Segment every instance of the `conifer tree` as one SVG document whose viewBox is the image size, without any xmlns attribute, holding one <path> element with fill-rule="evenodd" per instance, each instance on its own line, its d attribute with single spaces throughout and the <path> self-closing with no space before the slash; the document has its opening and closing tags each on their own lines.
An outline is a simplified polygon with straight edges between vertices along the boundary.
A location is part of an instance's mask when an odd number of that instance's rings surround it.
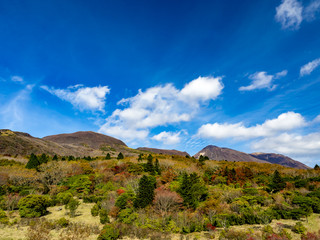
<svg viewBox="0 0 320 240">
<path fill-rule="evenodd" d="M 320 170 L 320 168 L 318 164 L 316 164 L 314 168 L 314 170 Z"/>
<path fill-rule="evenodd" d="M 110 153 L 107 153 L 105 159 L 109 160 L 110 159 L 111 159 Z"/>
<path fill-rule="evenodd" d="M 58 155 L 57 157 L 56 153 L 52 159 L 53 161 L 57 161 L 58 159 Z"/>
<path fill-rule="evenodd" d="M 48 161 L 48 156 L 44 153 L 40 156 L 39 160 L 40 164 L 47 163 Z"/>
<path fill-rule="evenodd" d="M 159 163 L 159 161 L 156 157 L 156 159 L 154 167 L 154 171 L 159 175 L 161 175 L 161 171 Z"/>
<path fill-rule="evenodd" d="M 153 162 L 153 158 L 151 154 L 149 154 L 149 156 L 147 158 L 146 169 L 145 167 L 146 172 L 151 172 L 149 173 L 153 174 L 155 170 L 154 167 Z"/>
<path fill-rule="evenodd" d="M 122 153 L 120 152 L 118 155 L 117 159 L 120 160 L 120 159 L 124 159 L 124 157 Z"/>
<path fill-rule="evenodd" d="M 138 160 L 139 162 L 143 160 L 142 159 L 143 154 L 139 154 Z"/>
<path fill-rule="evenodd" d="M 34 168 L 36 169 L 40 164 L 40 163 L 36 155 L 32 153 L 31 154 L 29 160 L 26 166 L 26 168 L 30 169 Z"/>
<path fill-rule="evenodd" d="M 151 204 L 154 198 L 155 181 L 154 177 L 150 176 L 143 175 L 139 182 L 139 185 L 137 197 L 134 202 L 134 206 L 137 208 L 144 208 L 150 204 Z"/>
<path fill-rule="evenodd" d="M 278 171 L 279 170 L 275 170 L 274 175 L 273 173 L 272 181 L 269 185 L 271 191 L 275 193 L 276 192 L 278 192 L 284 189 L 286 185 L 286 184 Z"/>
</svg>

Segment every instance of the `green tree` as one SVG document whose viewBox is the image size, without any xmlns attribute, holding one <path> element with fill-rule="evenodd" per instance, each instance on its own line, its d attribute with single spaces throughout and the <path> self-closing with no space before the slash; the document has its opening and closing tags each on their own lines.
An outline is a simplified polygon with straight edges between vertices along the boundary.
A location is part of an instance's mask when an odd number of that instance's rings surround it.
<svg viewBox="0 0 320 240">
<path fill-rule="evenodd" d="M 110 218 L 109 220 L 108 212 L 107 210 L 102 208 L 99 213 L 100 221 L 101 225 L 102 224 L 110 223 Z"/>
<path fill-rule="evenodd" d="M 79 207 L 80 203 L 80 201 L 76 199 L 72 198 L 71 198 L 65 207 L 67 209 L 69 209 L 70 218 L 71 216 L 72 218 L 75 217 L 77 208 Z"/>
<path fill-rule="evenodd" d="M 182 177 L 182 181 L 177 191 L 180 194 L 184 201 L 184 205 L 185 205 L 194 209 L 198 206 L 199 202 L 205 200 L 207 196 L 207 190 L 205 186 L 201 183 L 199 178 L 197 174 L 193 173 L 189 175 L 187 173 L 183 173 Z"/>
<path fill-rule="evenodd" d="M 40 163 L 36 155 L 32 153 L 31 154 L 29 160 L 26 166 L 26 168 L 30 169 L 34 169 L 32 168 L 36 169 L 40 164 Z"/>
<path fill-rule="evenodd" d="M 153 158 L 151 154 L 149 154 L 147 158 L 147 161 L 145 171 L 147 172 L 151 172 L 149 173 L 154 174 L 155 168 L 154 170 L 153 162 Z"/>
<path fill-rule="evenodd" d="M 40 164 L 47 163 L 49 159 L 49 157 L 44 153 L 40 156 L 39 160 Z"/>
<path fill-rule="evenodd" d="M 40 195 L 29 195 L 19 200 L 18 204 L 19 212 L 21 217 L 31 218 L 38 217 L 45 215 L 47 211 L 47 208 L 50 204 L 50 200 L 48 197 Z"/>
<path fill-rule="evenodd" d="M 320 170 L 320 168 L 318 164 L 316 164 L 314 168 L 314 170 Z"/>
<path fill-rule="evenodd" d="M 138 159 L 139 162 L 142 161 L 143 154 L 139 154 Z"/>
<path fill-rule="evenodd" d="M 58 159 L 58 155 L 57 157 L 56 153 L 52 159 L 53 161 L 57 161 Z"/>
<path fill-rule="evenodd" d="M 137 208 L 144 208 L 150 204 L 151 204 L 154 198 L 155 180 L 156 179 L 152 176 L 149 176 L 143 175 L 139 182 L 139 185 L 137 197 L 134 202 L 134 206 Z"/>
<path fill-rule="evenodd" d="M 269 185 L 270 190 L 275 193 L 280 191 L 284 189 L 286 185 L 285 181 L 283 179 L 278 171 L 279 170 L 275 170 L 275 171 L 272 178 L 271 183 Z"/>
<path fill-rule="evenodd" d="M 118 239 L 120 235 L 119 230 L 112 225 L 110 224 L 106 224 L 103 228 L 99 236 L 98 235 L 98 240 L 114 240 Z"/>
<path fill-rule="evenodd" d="M 107 160 L 111 159 L 111 157 L 110 153 L 107 153 L 105 159 Z"/>
<path fill-rule="evenodd" d="M 159 175 L 161 175 L 161 171 L 159 163 L 159 161 L 156 157 L 156 159 L 154 167 L 154 171 Z"/>
<path fill-rule="evenodd" d="M 120 152 L 118 155 L 117 159 L 120 160 L 120 159 L 124 159 L 124 155 Z"/>
</svg>

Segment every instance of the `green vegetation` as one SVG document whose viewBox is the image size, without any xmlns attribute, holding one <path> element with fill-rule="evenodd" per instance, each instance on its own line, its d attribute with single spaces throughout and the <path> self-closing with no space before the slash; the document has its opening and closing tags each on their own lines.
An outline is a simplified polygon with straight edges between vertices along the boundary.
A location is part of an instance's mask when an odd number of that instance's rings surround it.
<svg viewBox="0 0 320 240">
<path fill-rule="evenodd" d="M 320 224 L 319 218 L 320 208 L 320 171 L 316 169 L 302 170 L 287 168 L 277 165 L 257 163 L 217 161 L 208 160 L 205 156 L 198 160 L 192 157 L 170 156 L 159 154 L 149 154 L 124 157 L 119 153 L 121 161 L 111 157 L 107 162 L 106 156 L 77 158 L 70 156 L 31 155 L 26 166 L 7 161 L 0 165 L 0 223 L 8 227 L 18 224 L 27 218 L 47 219 L 52 222 L 43 222 L 32 225 L 31 220 L 27 232 L 34 235 L 42 229 L 44 234 L 50 235 L 49 232 L 64 228 L 65 234 L 74 234 L 87 227 L 75 225 L 80 219 L 94 221 L 98 227 L 86 231 L 94 233 L 95 238 L 104 239 L 115 239 L 124 237 L 157 239 L 170 238 L 171 234 L 206 234 L 205 239 L 216 237 L 223 239 L 248 239 L 302 239 L 308 236 L 317 236 Z M 248 230 L 252 225 L 260 226 L 254 230 Z M 57 217 L 52 219 L 54 210 Z M 85 217 L 83 208 L 87 209 Z"/>
</svg>

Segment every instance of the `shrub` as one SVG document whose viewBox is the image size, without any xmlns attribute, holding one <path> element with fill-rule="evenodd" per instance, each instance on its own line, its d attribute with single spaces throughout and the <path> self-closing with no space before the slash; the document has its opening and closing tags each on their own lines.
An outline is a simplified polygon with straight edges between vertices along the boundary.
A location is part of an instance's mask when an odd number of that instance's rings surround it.
<svg viewBox="0 0 320 240">
<path fill-rule="evenodd" d="M 5 212 L 6 211 L 3 211 L 0 207 L 0 223 L 3 224 L 8 224 L 9 222 L 9 220 Z"/>
<path fill-rule="evenodd" d="M 47 208 L 50 204 L 50 200 L 48 197 L 40 195 L 29 195 L 19 200 L 18 204 L 20 216 L 23 217 L 29 218 L 38 217 L 45 215 L 47 211 Z"/>
<path fill-rule="evenodd" d="M 156 210 L 161 214 L 164 215 L 168 212 L 177 209 L 177 208 L 183 201 L 183 200 L 176 192 L 172 192 L 169 190 L 159 188 L 155 190 L 155 198 L 153 202 Z"/>
<path fill-rule="evenodd" d="M 99 214 L 100 209 L 98 205 L 99 204 L 95 204 L 91 209 L 91 215 L 94 216 L 98 216 Z"/>
<path fill-rule="evenodd" d="M 67 218 L 61 217 L 63 218 L 58 219 L 56 222 L 57 225 L 63 228 L 65 228 L 70 224 L 69 220 L 65 219 Z"/>
<path fill-rule="evenodd" d="M 70 217 L 75 217 L 76 211 L 76 210 L 80 204 L 80 201 L 76 199 L 72 198 L 65 207 L 66 209 L 70 209 L 69 210 Z"/>
<path fill-rule="evenodd" d="M 114 227 L 113 225 L 109 224 L 108 224 L 104 226 L 99 236 L 98 235 L 98 240 L 115 240 L 119 238 L 119 230 Z"/>
<path fill-rule="evenodd" d="M 59 203 L 64 205 L 68 204 L 68 203 L 73 196 L 72 193 L 68 192 L 60 192 L 59 194 L 58 192 L 56 199 Z"/>
<path fill-rule="evenodd" d="M 293 228 L 293 230 L 292 228 L 293 232 L 300 234 L 304 234 L 306 230 L 306 228 L 301 222 L 297 222 Z"/>
<path fill-rule="evenodd" d="M 108 211 L 105 209 L 101 209 L 99 215 L 100 219 L 100 223 L 103 224 L 110 223 L 109 217 L 108 215 Z"/>
</svg>

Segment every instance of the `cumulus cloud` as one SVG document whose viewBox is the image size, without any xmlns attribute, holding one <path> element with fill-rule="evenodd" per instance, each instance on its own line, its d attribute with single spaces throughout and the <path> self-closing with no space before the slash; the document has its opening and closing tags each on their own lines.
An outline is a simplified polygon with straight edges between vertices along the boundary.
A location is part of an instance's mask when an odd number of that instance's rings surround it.
<svg viewBox="0 0 320 240">
<path fill-rule="evenodd" d="M 243 139 L 248 139 L 262 137 L 272 136 L 279 133 L 290 130 L 302 127 L 306 125 L 307 123 L 303 117 L 298 113 L 292 112 L 288 112 L 280 115 L 274 119 L 267 120 L 262 124 L 258 124 L 254 126 L 247 127 L 241 122 L 233 124 L 224 123 L 222 124 L 219 123 L 207 124 L 201 126 L 198 131 L 198 135 L 202 137 L 211 138 L 222 139 L 226 138 Z"/>
<path fill-rule="evenodd" d="M 197 102 L 201 101 L 214 100 L 220 95 L 223 88 L 222 79 L 221 77 L 214 78 L 212 77 L 200 77 L 186 84 L 182 90 L 180 92 L 180 97 L 186 101 L 192 101 Z"/>
<path fill-rule="evenodd" d="M 300 25 L 301 24 L 303 20 L 311 21 L 315 19 L 316 17 L 316 13 L 318 13 L 320 9 L 320 0 L 315 0 L 311 1 L 308 5 L 304 7 L 299 1 L 295 0 L 282 0 L 281 4 L 277 7 L 276 8 L 276 12 L 275 19 L 281 24 L 283 29 L 288 29 L 295 30 L 299 29 Z"/>
<path fill-rule="evenodd" d="M 89 87 L 85 87 L 80 84 L 74 86 L 70 86 L 66 89 L 56 89 L 52 87 L 50 88 L 47 86 L 41 86 L 41 88 L 45 90 L 63 100 L 69 102 L 76 108 L 82 111 L 83 110 L 100 111 L 104 112 L 105 103 L 106 99 L 106 94 L 110 94 L 110 90 L 108 86 Z"/>
<path fill-rule="evenodd" d="M 317 59 L 316 59 L 304 65 L 300 68 L 300 76 L 303 76 L 311 74 L 311 72 L 315 70 L 320 64 L 320 58 L 319 58 Z"/>
<path fill-rule="evenodd" d="M 269 152 L 272 151 L 288 155 L 303 156 L 320 155 L 320 133 L 312 133 L 305 135 L 293 134 L 283 133 L 278 136 L 274 136 L 265 138 L 257 142 L 252 144 L 252 148 L 261 151 Z"/>
<path fill-rule="evenodd" d="M 151 138 L 157 141 L 161 142 L 167 145 L 173 145 L 179 143 L 181 140 L 180 136 L 180 132 L 176 133 L 163 131 L 164 132 L 159 133 Z"/>
<path fill-rule="evenodd" d="M 243 86 L 238 89 L 241 91 L 249 91 L 257 89 L 267 89 L 271 91 L 275 89 L 277 85 L 275 85 L 272 83 L 274 79 L 278 79 L 287 75 L 287 70 L 284 70 L 280 72 L 275 74 L 276 75 L 268 75 L 267 72 L 261 71 L 263 72 L 257 72 L 249 76 L 249 79 L 253 80 L 251 84 L 247 86 Z"/>
<path fill-rule="evenodd" d="M 123 99 L 117 103 L 120 106 L 124 106 L 123 109 L 117 109 L 106 119 L 106 123 L 100 128 L 100 132 L 118 137 L 123 136 L 122 129 L 135 132 L 144 133 L 138 135 L 142 138 L 147 136 L 150 129 L 159 126 L 163 126 L 176 123 L 190 121 L 197 110 L 201 103 L 217 98 L 217 96 L 221 94 L 223 87 L 221 78 L 205 77 L 200 77 L 188 83 L 180 90 L 170 84 L 152 87 L 144 91 L 139 90 L 138 94 L 130 98 Z M 192 96 L 192 89 L 194 92 L 195 96 Z M 136 136 L 132 136 L 131 140 Z M 127 135 L 126 139 L 130 137 Z"/>
</svg>

